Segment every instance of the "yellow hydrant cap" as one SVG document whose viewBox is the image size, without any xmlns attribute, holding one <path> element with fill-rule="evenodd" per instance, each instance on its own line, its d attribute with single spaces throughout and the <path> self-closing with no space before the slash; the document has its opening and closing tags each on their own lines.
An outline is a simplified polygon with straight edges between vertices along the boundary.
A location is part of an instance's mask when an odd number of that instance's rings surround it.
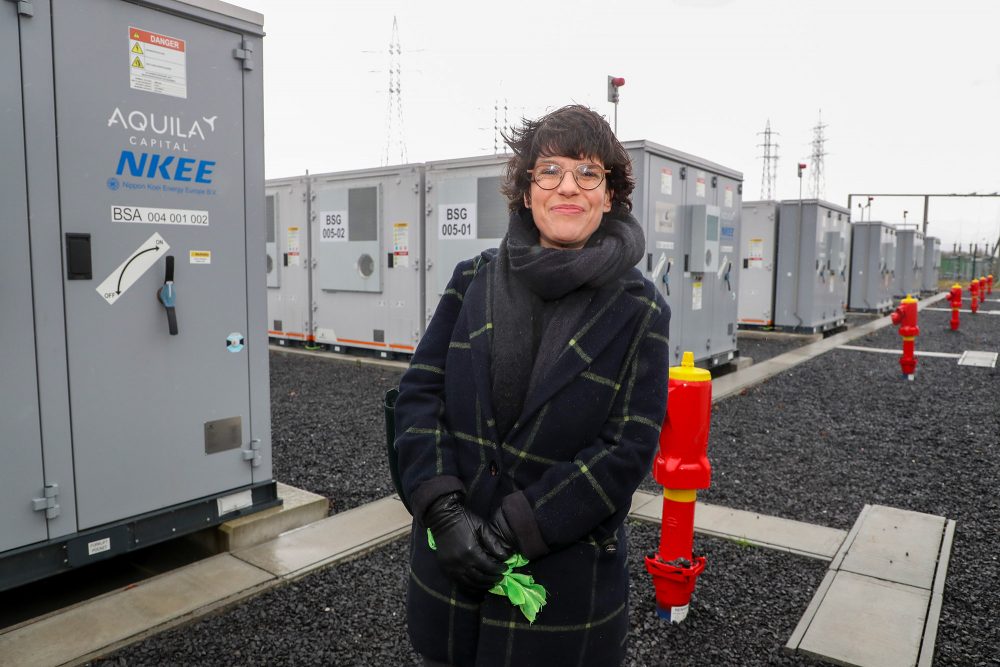
<svg viewBox="0 0 1000 667">
<path fill-rule="evenodd" d="M 908 294 L 907 297 L 901 300 L 901 303 L 915 303 L 917 300 L 912 297 L 912 296 Z"/>
<path fill-rule="evenodd" d="M 958 288 L 959 289 L 963 288 L 962 287 L 960 284 L 956 283 L 952 286 L 952 289 Z"/>
<path fill-rule="evenodd" d="M 682 356 L 681 366 L 670 367 L 669 372 L 669 379 L 690 382 L 711 382 L 711 375 L 709 371 L 694 366 L 694 359 L 693 352 L 689 351 L 685 351 Z"/>
</svg>

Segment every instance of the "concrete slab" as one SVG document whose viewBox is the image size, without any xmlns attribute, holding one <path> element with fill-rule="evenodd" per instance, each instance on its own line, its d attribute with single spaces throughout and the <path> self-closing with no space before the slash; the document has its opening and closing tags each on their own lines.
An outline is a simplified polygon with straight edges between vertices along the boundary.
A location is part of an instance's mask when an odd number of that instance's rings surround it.
<svg viewBox="0 0 1000 667">
<path fill-rule="evenodd" d="M 220 551 L 234 551 L 244 549 L 273 539 L 283 533 L 309 524 L 325 518 L 329 512 L 329 500 L 322 496 L 278 482 L 276 491 L 283 502 L 282 507 L 277 507 L 221 524 L 218 530 Z"/>
<path fill-rule="evenodd" d="M 760 546 L 826 560 L 831 560 L 847 535 L 847 531 L 734 509 L 698 502 L 695 508 L 695 529 L 697 533 L 744 541 Z M 630 515 L 634 518 L 656 523 L 661 522 L 662 504 L 655 495 L 637 492 L 636 496 L 647 496 L 647 500 L 639 504 L 635 501 Z"/>
<path fill-rule="evenodd" d="M 946 524 L 945 518 L 937 516 L 882 506 L 871 506 L 870 510 L 861 521 L 861 525 L 840 566 L 840 570 L 930 590 L 933 584 L 936 565 Z"/>
<path fill-rule="evenodd" d="M 931 595 L 931 600 L 921 646 L 918 667 L 932 667 L 939 619 L 943 602 L 944 587 L 956 525 L 955 520 L 949 520 L 946 527 Z"/>
<path fill-rule="evenodd" d="M 410 529 L 412 518 L 398 498 L 390 497 L 327 518 L 312 524 L 284 534 L 269 542 L 237 552 L 235 556 L 276 576 L 290 578 L 296 578 L 331 563 L 372 549 L 405 534 Z"/>
<path fill-rule="evenodd" d="M 995 368 L 997 361 L 998 353 L 985 351 L 965 351 L 959 359 L 958 364 L 977 367 Z"/>
<path fill-rule="evenodd" d="M 143 582 L 132 588 L 101 596 L 0 635 L 0 665 L 32 665 L 38 667 L 54 666 L 79 661 L 114 650 L 124 644 L 175 624 L 198 612 L 202 613 L 253 594 L 274 578 L 271 574 L 226 554 L 221 554 L 164 575 Z"/>
<path fill-rule="evenodd" d="M 801 652 L 839 664 L 863 667 L 910 667 L 916 664 L 930 595 L 929 590 L 842 571 L 836 573 L 835 577 L 798 647 Z"/>
</svg>

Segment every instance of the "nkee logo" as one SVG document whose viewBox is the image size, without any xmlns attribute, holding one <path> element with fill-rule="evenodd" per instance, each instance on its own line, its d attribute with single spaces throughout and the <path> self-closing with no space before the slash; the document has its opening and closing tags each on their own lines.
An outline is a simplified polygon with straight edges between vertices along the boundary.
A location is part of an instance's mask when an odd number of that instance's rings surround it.
<svg viewBox="0 0 1000 667">
<path fill-rule="evenodd" d="M 116 172 L 117 176 L 127 175 L 135 177 L 143 177 L 151 179 L 158 178 L 169 181 L 186 182 L 192 182 L 206 184 L 212 183 L 212 175 L 216 162 L 207 160 L 145 152 L 137 154 L 130 150 L 122 150 L 120 156 Z"/>
</svg>

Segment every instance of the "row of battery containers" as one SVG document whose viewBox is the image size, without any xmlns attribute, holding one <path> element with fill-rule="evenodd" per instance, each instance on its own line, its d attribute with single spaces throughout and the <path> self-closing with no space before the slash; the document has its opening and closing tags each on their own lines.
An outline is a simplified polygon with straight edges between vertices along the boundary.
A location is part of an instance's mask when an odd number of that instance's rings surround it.
<svg viewBox="0 0 1000 667">
<path fill-rule="evenodd" d="M 855 268 L 852 272 L 849 300 L 849 309 L 864 312 L 884 312 L 892 309 L 894 299 L 938 291 L 941 260 L 940 238 L 926 236 L 916 229 L 898 228 L 882 222 L 866 222 L 853 224 L 852 263 Z"/>
<path fill-rule="evenodd" d="M 846 310 L 880 312 L 891 309 L 894 298 L 936 290 L 940 265 L 940 241 L 912 229 L 898 229 L 880 222 L 850 224 L 848 209 L 820 200 L 748 201 L 743 206 L 743 243 L 741 259 L 743 269 L 739 299 L 739 322 L 742 329 L 767 328 L 814 333 L 836 328 L 844 323 Z"/>
<path fill-rule="evenodd" d="M 278 341 L 322 345 L 337 352 L 359 347 L 387 357 L 413 352 L 458 262 L 498 246 L 507 229 L 509 214 L 506 199 L 500 191 L 508 155 L 499 155 L 270 180 L 266 184 L 269 337 Z M 626 143 L 637 185 L 632 195 L 633 213 L 644 229 L 648 249 L 639 266 L 657 285 L 671 309 L 671 364 L 679 364 L 682 350 L 695 350 L 696 360 L 709 367 L 736 357 L 736 323 L 741 173 L 645 140 Z"/>
<path fill-rule="evenodd" d="M 814 200 L 799 200 L 746 202 L 743 206 L 743 244 L 741 258 L 743 270 L 739 300 L 739 321 L 741 328 L 775 328 L 780 330 L 815 333 L 838 327 L 844 323 L 850 275 L 849 257 L 851 230 L 848 210 L 828 202 Z"/>
</svg>

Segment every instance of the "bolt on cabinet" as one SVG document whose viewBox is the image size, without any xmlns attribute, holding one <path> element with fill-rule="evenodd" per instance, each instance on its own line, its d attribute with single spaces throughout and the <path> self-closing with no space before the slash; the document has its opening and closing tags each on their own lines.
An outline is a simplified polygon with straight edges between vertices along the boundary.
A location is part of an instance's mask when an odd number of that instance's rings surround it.
<svg viewBox="0 0 1000 667">
<path fill-rule="evenodd" d="M 0 231 L 0 281 L 5 310 L 18 314 L 1 322 L 0 431 L 4 438 L 4 464 L 0 470 L 0 589 L 154 542 L 277 503 L 270 466 L 270 428 L 265 324 L 262 122 L 259 15 L 217 2 L 38 1 L 0 4 L 0 76 L 15 104 L 3 106 L 2 145 L 15 147 L 1 167 L 5 222 Z"/>
</svg>

